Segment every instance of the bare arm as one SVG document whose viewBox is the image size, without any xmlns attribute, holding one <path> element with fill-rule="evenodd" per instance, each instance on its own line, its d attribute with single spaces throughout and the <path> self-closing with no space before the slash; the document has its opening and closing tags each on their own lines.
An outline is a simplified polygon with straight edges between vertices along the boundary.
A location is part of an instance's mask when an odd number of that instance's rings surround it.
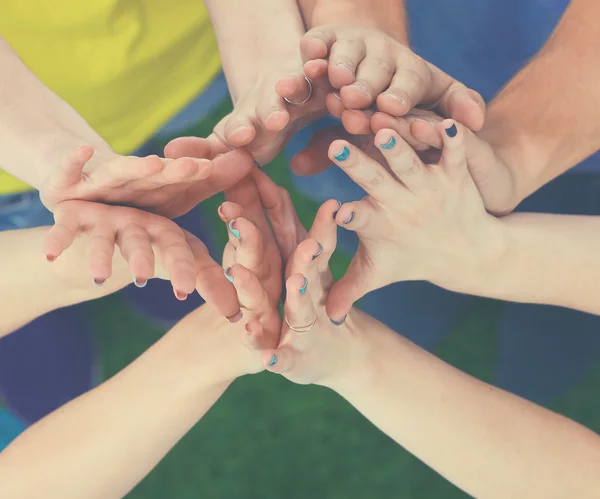
<svg viewBox="0 0 600 499">
<path fill-rule="evenodd" d="M 231 326 L 204 306 L 184 319 L 137 360 L 100 386 L 65 405 L 24 432 L 0 456 L 0 493 L 2 497 L 36 498 L 42 495 L 50 499 L 89 498 L 119 498 L 124 496 L 141 480 L 209 409 L 240 372 L 240 353 L 227 344 L 227 338 L 242 331 L 230 331 Z M 222 362 L 226 355 L 230 362 Z"/>
<path fill-rule="evenodd" d="M 404 44 L 408 45 L 408 30 L 404 0 L 385 0 L 376 2 L 376 7 L 371 0 L 297 0 L 308 29 L 327 24 L 337 24 L 348 23 L 354 25 L 376 28 L 386 33 Z"/>
<path fill-rule="evenodd" d="M 86 242 L 84 238 L 78 239 L 71 248 L 53 264 L 47 262 L 43 252 L 43 245 L 49 227 L 0 232 L 0 300 L 2 307 L 0 326 L 0 336 L 4 336 L 32 320 L 52 310 L 74 304 L 108 295 L 126 286 L 131 282 L 131 278 L 121 258 L 115 258 L 113 276 L 101 287 L 95 286 L 87 269 Z"/>
<path fill-rule="evenodd" d="M 597 20 L 600 15 L 600 4 L 594 0 L 573 0 L 570 4 L 551 38 L 537 56 L 521 71 L 512 80 L 489 105 L 485 128 L 481 134 L 496 150 L 506 162 L 516 181 L 517 197 L 522 199 L 549 181 L 580 162 L 600 148 L 600 123 L 597 118 L 600 113 L 600 64 L 600 32 L 597 28 Z"/>
<path fill-rule="evenodd" d="M 64 153 L 83 144 L 88 144 L 94 147 L 99 155 L 115 156 L 110 147 L 79 115 L 75 110 L 43 84 L 24 64 L 6 41 L 0 35 L 0 168 L 39 189 L 53 167 L 58 167 Z"/>
<path fill-rule="evenodd" d="M 380 429 L 405 448 L 456 485 L 474 497 L 493 498 L 521 497 L 547 499 L 571 497 L 595 498 L 600 490 L 600 437 L 593 432 L 566 418 L 467 375 L 414 345 L 368 316 L 357 314 L 349 327 L 364 337 L 357 347 L 367 352 L 360 367 L 355 364 L 331 385 Z"/>
</svg>

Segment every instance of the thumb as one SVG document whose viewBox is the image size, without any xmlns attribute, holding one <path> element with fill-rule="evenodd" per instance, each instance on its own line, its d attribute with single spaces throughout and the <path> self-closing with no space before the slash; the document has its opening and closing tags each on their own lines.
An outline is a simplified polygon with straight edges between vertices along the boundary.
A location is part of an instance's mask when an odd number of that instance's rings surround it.
<svg viewBox="0 0 600 499">
<path fill-rule="evenodd" d="M 453 119 L 464 125 L 473 131 L 479 131 L 483 126 L 485 118 L 486 106 L 484 101 L 480 94 L 473 90 L 469 89 L 461 83 L 454 81 L 450 86 L 441 96 L 436 107 L 437 112 L 443 117 Z"/>
<path fill-rule="evenodd" d="M 334 324 L 341 323 L 344 321 L 354 302 L 375 288 L 371 285 L 373 272 L 371 265 L 365 257 L 365 250 L 361 244 L 354 258 L 350 264 L 344 276 L 334 283 L 329 293 L 326 304 L 326 308 L 327 314 Z"/>
</svg>

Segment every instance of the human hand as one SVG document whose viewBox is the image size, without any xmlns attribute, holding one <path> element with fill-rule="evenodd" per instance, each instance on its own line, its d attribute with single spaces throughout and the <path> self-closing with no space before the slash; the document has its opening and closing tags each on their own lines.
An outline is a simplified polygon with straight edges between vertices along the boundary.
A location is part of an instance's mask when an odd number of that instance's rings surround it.
<svg viewBox="0 0 600 499">
<path fill-rule="evenodd" d="M 475 134 L 465 133 L 465 152 L 467 166 L 488 211 L 496 215 L 503 215 L 511 212 L 530 192 L 520 179 L 518 173 L 513 167 L 510 154 L 501 145 L 501 134 L 497 133 L 492 123 L 487 122 L 483 130 Z M 438 129 L 443 119 L 434 113 L 428 112 L 400 118 L 392 117 L 383 113 L 376 113 L 371 120 L 371 126 L 374 132 L 386 129 L 393 129 L 422 156 L 426 153 L 432 161 L 443 147 L 443 141 Z"/>
<path fill-rule="evenodd" d="M 175 160 L 151 156 L 142 158 L 118 155 L 111 151 L 96 152 L 90 146 L 82 146 L 66 154 L 62 164 L 45 181 L 40 191 L 41 199 L 47 208 L 54 212 L 59 203 L 70 200 L 97 201 L 103 203 L 135 206 L 171 218 L 185 214 L 203 200 L 233 185 L 250 171 L 253 161 L 246 151 L 232 151 L 215 159 L 208 143 L 202 141 L 194 150 L 195 158 L 181 157 Z"/>
<path fill-rule="evenodd" d="M 138 209 L 106 205 L 100 203 L 81 201 L 64 201 L 57 205 L 54 213 L 55 223 L 48 233 L 45 242 L 44 249 L 48 262 L 53 262 L 68 248 L 72 245 L 76 237 L 83 235 L 87 237 L 86 258 L 89 270 L 96 285 L 102 285 L 112 275 L 115 244 L 120 250 L 122 258 L 115 260 L 115 270 L 119 276 L 128 273 L 137 287 L 144 287 L 148 279 L 155 277 L 171 280 L 176 299 L 183 300 L 196 289 L 205 300 L 214 306 L 219 313 L 233 321 L 241 319 L 235 290 L 223 274 L 221 266 L 212 260 L 206 247 L 197 237 L 181 229 L 174 221 Z"/>
<path fill-rule="evenodd" d="M 297 61 L 291 61 L 284 67 L 278 66 L 261 71 L 259 75 L 237 99 L 234 98 L 234 109 L 215 126 L 213 134 L 206 139 L 191 137 L 180 137 L 170 142 L 165 150 L 166 157 L 196 156 L 196 147 L 204 140 L 208 140 L 214 149 L 222 154 L 236 148 L 242 147 L 249 151 L 259 165 L 264 166 L 274 158 L 297 131 L 327 114 L 324 98 L 331 89 L 326 79 L 322 78 L 309 83 L 304 76 L 301 61 L 299 57 Z M 284 99 L 298 104 L 291 104 Z"/>
<path fill-rule="evenodd" d="M 353 302 L 368 292 L 394 282 L 410 280 L 426 280 L 443 287 L 458 291 L 480 279 L 484 279 L 502 253 L 504 244 L 499 221 L 486 212 L 480 195 L 470 175 L 466 164 L 465 143 L 470 130 L 448 119 L 436 128 L 445 144 L 439 164 L 425 165 L 410 147 L 393 130 L 382 130 L 376 134 L 375 142 L 387 161 L 389 168 L 385 168 L 347 142 L 338 141 L 331 144 L 330 158 L 369 194 L 364 199 L 343 205 L 335 218 L 339 225 L 358 234 L 360 241 L 358 250 L 347 272 L 332 288 L 327 301 L 327 311 L 332 320 L 341 320 L 350 309 Z"/>
<path fill-rule="evenodd" d="M 455 119 L 472 130 L 480 130 L 484 123 L 485 105 L 480 95 L 418 56 L 408 47 L 378 29 L 348 25 L 323 25 L 308 31 L 301 40 L 301 53 L 306 64 L 305 71 L 309 78 L 317 79 L 327 76 L 333 88 L 341 90 L 327 97 L 327 107 L 332 114 L 341 118 L 345 128 L 352 133 L 366 133 L 369 129 L 369 120 L 372 114 L 369 108 L 376 105 L 377 109 L 392 116 L 404 116 L 417 106 L 432 110 L 444 117 Z"/>
</svg>

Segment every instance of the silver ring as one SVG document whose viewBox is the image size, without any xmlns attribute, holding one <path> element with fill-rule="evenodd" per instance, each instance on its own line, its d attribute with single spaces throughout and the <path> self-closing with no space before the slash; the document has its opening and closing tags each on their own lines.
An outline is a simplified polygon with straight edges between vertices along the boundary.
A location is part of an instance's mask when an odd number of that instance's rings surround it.
<svg viewBox="0 0 600 499">
<path fill-rule="evenodd" d="M 312 96 L 313 92 L 313 86 L 311 81 L 307 76 L 303 74 L 304 77 L 308 84 L 309 88 L 308 96 L 302 101 L 300 102 L 293 102 L 288 99 L 285 96 L 283 100 L 289 104 L 296 106 L 302 106 L 308 102 Z"/>
<path fill-rule="evenodd" d="M 317 317 L 315 314 L 315 317 L 313 321 L 309 324 L 305 326 L 296 327 L 291 325 L 288 320 L 287 317 L 284 317 L 286 323 L 290 329 L 296 332 L 302 333 L 307 332 L 313 328 L 317 321 Z"/>
</svg>

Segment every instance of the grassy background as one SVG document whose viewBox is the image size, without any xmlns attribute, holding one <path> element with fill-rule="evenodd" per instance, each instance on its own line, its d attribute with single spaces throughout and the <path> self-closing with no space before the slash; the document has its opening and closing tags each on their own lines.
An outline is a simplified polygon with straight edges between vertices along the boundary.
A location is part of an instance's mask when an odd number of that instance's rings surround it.
<svg viewBox="0 0 600 499">
<path fill-rule="evenodd" d="M 238 379 L 213 408 L 161 463 L 128 497 L 135 499 L 188 499 L 200 497 L 234 499 L 305 499 L 309 498 L 352 499 L 381 497 L 413 499 L 462 498 L 466 496 L 383 435 L 337 395 L 321 387 L 297 386 L 278 376 L 265 373 Z M 454 365 L 485 381 L 494 382 L 498 359 L 498 303 L 480 299 L 434 353 Z M 162 335 L 163 331 L 154 328 L 113 296 L 90 305 L 95 316 L 96 335 L 105 378 L 111 376 L 134 359 Z M 596 430 L 600 430 L 600 408 L 593 386 L 600 386 L 600 366 L 596 366 L 583 382 L 566 396 L 553 404 L 552 408 Z M 294 190 L 284 161 L 279 157 L 269 168 L 269 173 L 290 190 L 304 223 L 310 223 L 317 206 Z M 203 213 L 208 214 L 217 244 L 224 246 L 227 236 L 216 215 L 219 197 L 202 204 Z M 229 109 L 225 106 L 190 132 L 205 137 L 217 118 Z M 349 260 L 347 256 L 335 254 L 333 262 L 334 274 L 340 275 Z"/>
</svg>

